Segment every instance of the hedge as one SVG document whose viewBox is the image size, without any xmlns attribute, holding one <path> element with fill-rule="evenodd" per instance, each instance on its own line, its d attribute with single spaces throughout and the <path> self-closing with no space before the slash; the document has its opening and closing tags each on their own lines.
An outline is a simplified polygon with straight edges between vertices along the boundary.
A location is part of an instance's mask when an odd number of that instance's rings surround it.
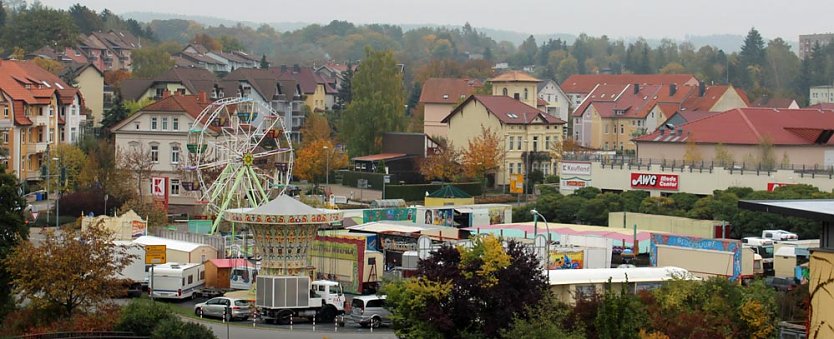
<svg viewBox="0 0 834 339">
<path fill-rule="evenodd" d="M 426 195 L 426 192 L 431 193 L 443 187 L 446 184 L 424 184 L 402 185 L 393 185 L 387 184 L 386 186 L 385 199 L 402 199 L 406 201 L 423 201 Z M 453 183 L 452 185 L 460 189 L 473 196 L 477 196 L 482 194 L 482 183 L 478 182 L 469 182 L 467 183 Z"/>
<path fill-rule="evenodd" d="M 369 189 L 382 191 L 383 177 L 386 175 L 382 173 L 365 172 L 347 171 L 341 171 L 342 177 L 342 185 L 352 187 L 358 188 L 358 179 L 364 179 L 368 180 Z M 392 183 L 396 182 L 396 175 L 389 175 Z"/>
</svg>

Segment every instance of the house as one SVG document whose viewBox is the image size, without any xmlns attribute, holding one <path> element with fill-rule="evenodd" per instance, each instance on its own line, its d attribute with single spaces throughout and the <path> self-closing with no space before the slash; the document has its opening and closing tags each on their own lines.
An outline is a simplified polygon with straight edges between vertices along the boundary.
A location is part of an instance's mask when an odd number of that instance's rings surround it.
<svg viewBox="0 0 834 339">
<path fill-rule="evenodd" d="M 707 86 L 702 83 L 697 86 L 678 86 L 674 84 L 662 85 L 646 85 L 636 83 L 624 85 L 614 84 L 596 85 L 572 114 L 573 122 L 573 137 L 581 146 L 608 151 L 630 152 L 635 150 L 635 146 L 630 140 L 634 137 L 653 131 L 677 112 L 712 112 L 748 106 L 747 95 L 731 86 Z"/>
<path fill-rule="evenodd" d="M 424 181 L 419 173 L 419 165 L 426 156 L 439 153 L 439 144 L 431 137 L 423 133 L 387 132 L 383 134 L 382 146 L 382 153 L 352 158 L 354 171 L 361 172 L 383 172 L 392 175 L 391 182 L 419 183 Z"/>
<path fill-rule="evenodd" d="M 538 83 L 537 88 L 538 98 L 544 101 L 544 111 L 564 121 L 568 122 L 570 118 L 571 105 L 569 97 L 565 94 L 557 83 L 553 80 L 546 80 Z M 569 129 L 565 129 L 566 137 L 570 135 Z M 565 125 L 569 127 L 571 125 Z"/>
<path fill-rule="evenodd" d="M 525 174 L 539 169 L 545 176 L 555 173 L 553 166 L 555 162 L 549 154 L 554 144 L 561 143 L 565 122 L 526 103 L 505 95 L 471 95 L 451 112 L 442 122 L 448 124 L 450 130 L 456 132 L 448 135 L 448 140 L 458 147 L 464 147 L 473 139 L 482 134 L 482 128 L 486 128 L 496 133 L 506 142 L 502 147 L 505 153 L 504 160 L 495 173 L 488 174 L 488 182 L 492 185 L 509 185 L 509 176 L 513 174 Z M 524 82 L 529 85 L 515 87 L 519 90 L 528 89 L 528 94 L 535 98 L 535 82 Z M 529 162 L 530 167 L 524 162 Z M 529 87 L 531 84 L 533 93 Z"/>
<path fill-rule="evenodd" d="M 314 67 L 316 74 L 317 74 L 328 83 L 337 90 L 340 90 L 347 74 L 348 69 L 354 72 L 356 71 L 358 64 L 342 64 L 331 62 L 329 62 L 321 66 Z"/>
<path fill-rule="evenodd" d="M 211 102 L 205 92 L 194 95 L 182 95 L 165 92 L 160 100 L 144 107 L 134 114 L 110 128 L 115 138 L 115 147 L 117 154 L 127 152 L 139 152 L 148 154 L 154 164 L 152 170 L 155 176 L 168 177 L 169 212 L 194 214 L 199 196 L 199 187 L 194 191 L 188 191 L 183 182 L 191 180 L 182 169 L 188 166 L 189 160 L 186 150 L 189 132 L 198 116 Z M 141 183 L 143 194 L 150 194 L 150 182 Z"/>
<path fill-rule="evenodd" d="M 283 129 L 290 132 L 290 139 L 294 142 L 301 142 L 301 128 L 306 117 L 302 108 L 304 104 L 302 90 L 300 86 L 294 79 L 282 78 L 273 72 L 266 69 L 238 68 L 225 76 L 220 82 L 223 93 L 217 93 L 213 98 L 221 98 L 225 96 L 240 96 L 253 98 L 275 110 L 283 118 L 285 125 Z"/>
<path fill-rule="evenodd" d="M 809 94 L 809 105 L 813 106 L 814 105 L 822 103 L 834 103 L 834 86 L 830 85 L 825 85 L 823 86 L 814 86 L 810 87 Z"/>
<path fill-rule="evenodd" d="M 204 68 L 216 72 L 230 72 L 240 68 L 258 68 L 260 65 L 260 59 L 241 51 L 219 51 L 211 50 L 200 44 L 191 43 L 184 48 L 183 51 L 175 56 L 175 62 L 192 62 L 194 67 Z"/>
<path fill-rule="evenodd" d="M 213 93 L 216 85 L 218 84 L 219 80 L 215 74 L 205 69 L 199 68 L 187 68 L 175 67 L 162 74 L 152 79 L 127 79 L 122 82 L 121 89 L 122 100 L 129 100 L 137 101 L 148 100 L 158 100 L 162 98 L 164 92 L 175 93 L 182 95 L 194 95 L 200 92 Z"/>
<path fill-rule="evenodd" d="M 815 45 L 819 45 L 823 47 L 829 43 L 834 39 L 834 33 L 823 33 L 819 34 L 815 34 L 799 35 L 799 46 L 798 53 L 800 59 L 804 59 L 811 54 Z"/>
<path fill-rule="evenodd" d="M 751 103 L 751 107 L 775 108 L 790 109 L 798 109 L 800 108 L 796 100 L 788 98 L 782 98 L 762 97 Z"/>
<path fill-rule="evenodd" d="M 127 31 L 118 31 L 113 30 L 106 32 L 92 32 L 83 43 L 85 45 L 90 44 L 89 49 L 95 49 L 99 51 L 95 60 L 87 60 L 91 62 L 102 61 L 98 64 L 103 64 L 103 68 L 99 68 L 106 71 L 113 70 L 119 70 L 132 71 L 132 58 L 131 54 L 133 49 L 140 48 L 141 44 L 137 38 Z"/>
<path fill-rule="evenodd" d="M 681 112 L 675 111 L 668 119 L 663 122 L 652 131 L 663 128 L 671 130 L 686 123 L 705 118 L 714 115 L 722 113 L 720 112 L 694 111 L 685 111 Z"/>
<path fill-rule="evenodd" d="M 281 80 L 294 80 L 299 84 L 303 94 L 305 105 L 309 107 L 311 111 L 325 111 L 330 110 L 335 103 L 335 97 L 338 91 L 313 71 L 312 67 L 303 67 L 296 64 L 291 67 L 287 67 L 287 65 L 282 65 L 278 68 L 270 68 Z"/>
<path fill-rule="evenodd" d="M 598 85 L 624 85 L 628 84 L 657 85 L 667 85 L 674 84 L 679 87 L 684 86 L 698 86 L 698 81 L 692 74 L 575 74 L 566 79 L 560 84 L 561 88 L 571 101 L 572 107 L 578 107 L 589 93 Z"/>
<path fill-rule="evenodd" d="M 536 95 L 537 89 L 537 84 L 541 81 L 527 73 L 520 71 L 508 71 L 497 76 L 489 80 L 492 85 L 492 95 L 497 96 L 508 96 L 528 105 L 536 109 L 538 96 Z"/>
<path fill-rule="evenodd" d="M 28 61 L 2 60 L 0 64 L 0 128 L 0 147 L 5 151 L 0 153 L 0 163 L 4 163 L 9 171 L 22 181 L 33 183 L 41 180 L 40 167 L 50 161 L 48 153 L 49 146 L 67 143 L 76 143 L 83 132 L 85 118 L 83 96 L 77 89 L 69 85 L 53 74 Z"/>
<path fill-rule="evenodd" d="M 423 84 L 419 101 L 423 105 L 424 111 L 424 133 L 431 136 L 446 137 L 448 132 L 448 125 L 441 122 L 457 105 L 475 92 L 482 84 L 479 80 L 467 79 L 445 78 L 430 78 Z"/>
<path fill-rule="evenodd" d="M 74 85 L 81 93 L 85 100 L 86 111 L 85 112 L 89 123 L 96 127 L 100 126 L 104 113 L 104 76 L 102 72 L 91 63 L 76 63 L 73 62 L 65 64 L 64 79 L 72 79 Z"/>
<path fill-rule="evenodd" d="M 693 148 L 704 162 L 720 161 L 716 155 L 716 146 L 720 144 L 735 163 L 743 163 L 758 162 L 762 152 L 761 145 L 769 142 L 772 146 L 771 163 L 764 165 L 771 167 L 786 164 L 811 167 L 829 167 L 834 165 L 834 140 L 830 139 L 834 131 L 834 111 L 829 110 L 808 109 L 738 108 L 709 116 L 677 126 L 673 129 L 663 128 L 652 133 L 635 138 L 639 158 L 650 159 L 683 160 L 689 146 Z"/>
</svg>

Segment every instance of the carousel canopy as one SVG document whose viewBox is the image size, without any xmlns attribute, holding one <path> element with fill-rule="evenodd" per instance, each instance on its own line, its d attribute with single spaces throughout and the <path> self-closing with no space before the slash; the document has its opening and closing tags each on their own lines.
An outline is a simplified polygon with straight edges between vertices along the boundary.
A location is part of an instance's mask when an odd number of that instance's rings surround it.
<svg viewBox="0 0 834 339">
<path fill-rule="evenodd" d="M 228 221 L 258 224 L 322 224 L 342 221 L 343 212 L 337 210 L 319 209 L 309 206 L 291 197 L 284 195 L 280 195 L 275 199 L 255 208 L 248 208 L 230 209 L 226 211 L 222 217 Z"/>
</svg>

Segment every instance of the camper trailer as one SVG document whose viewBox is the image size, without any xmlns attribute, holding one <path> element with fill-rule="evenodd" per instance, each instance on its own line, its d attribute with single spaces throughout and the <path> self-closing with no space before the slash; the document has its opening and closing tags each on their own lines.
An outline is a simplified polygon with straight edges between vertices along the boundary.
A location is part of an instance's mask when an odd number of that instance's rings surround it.
<svg viewBox="0 0 834 339">
<path fill-rule="evenodd" d="M 150 285 L 151 296 L 154 298 L 175 299 L 182 299 L 193 298 L 201 294 L 205 283 L 205 268 L 203 264 L 193 264 L 166 263 L 161 265 L 156 265 L 153 269 Z"/>
</svg>

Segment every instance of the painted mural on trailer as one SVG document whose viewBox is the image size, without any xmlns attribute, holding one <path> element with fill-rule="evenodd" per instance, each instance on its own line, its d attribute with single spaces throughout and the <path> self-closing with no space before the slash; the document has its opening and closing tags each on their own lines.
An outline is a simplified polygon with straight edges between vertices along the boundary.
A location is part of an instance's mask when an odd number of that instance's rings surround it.
<svg viewBox="0 0 834 339">
<path fill-rule="evenodd" d="M 363 211 L 363 223 L 382 221 L 410 221 L 415 222 L 416 208 L 383 208 L 381 209 L 368 209 Z"/>
<path fill-rule="evenodd" d="M 739 245 L 741 243 L 736 240 L 716 239 L 710 239 L 691 236 L 681 236 L 653 233 L 651 235 L 651 262 L 652 266 L 657 266 L 657 244 L 669 246 L 688 248 L 703 250 L 710 250 L 733 253 L 733 273 L 729 278 L 732 282 L 739 278 L 742 270 L 741 265 L 741 251 Z"/>
<path fill-rule="evenodd" d="M 549 270 L 567 269 L 582 269 L 584 266 L 584 251 L 564 251 L 562 252 L 550 252 L 550 261 L 548 267 Z"/>
</svg>

